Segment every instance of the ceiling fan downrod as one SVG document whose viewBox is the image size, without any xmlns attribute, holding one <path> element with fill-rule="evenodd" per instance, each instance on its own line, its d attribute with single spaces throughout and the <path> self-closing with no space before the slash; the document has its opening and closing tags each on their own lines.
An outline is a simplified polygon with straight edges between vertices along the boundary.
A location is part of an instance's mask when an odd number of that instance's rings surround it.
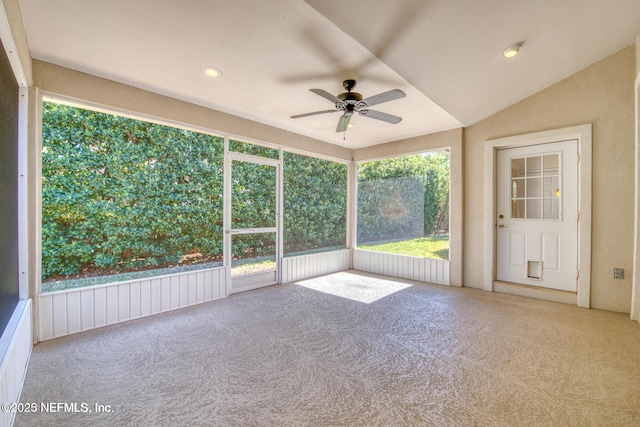
<svg viewBox="0 0 640 427">
<path fill-rule="evenodd" d="M 350 91 L 356 86 L 356 81 L 349 79 L 343 81 L 343 87 L 347 92 L 342 93 L 337 95 L 337 98 L 344 102 L 348 105 L 357 103 L 363 99 L 362 94 L 355 92 Z"/>
</svg>

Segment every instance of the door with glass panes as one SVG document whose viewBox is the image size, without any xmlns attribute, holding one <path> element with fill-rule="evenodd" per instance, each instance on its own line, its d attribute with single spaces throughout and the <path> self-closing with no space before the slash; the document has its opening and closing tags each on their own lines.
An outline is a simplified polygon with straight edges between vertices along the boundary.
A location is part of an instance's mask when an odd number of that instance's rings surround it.
<svg viewBox="0 0 640 427">
<path fill-rule="evenodd" d="M 577 140 L 499 150 L 497 156 L 497 280 L 573 292 L 577 290 L 578 170 Z"/>
</svg>

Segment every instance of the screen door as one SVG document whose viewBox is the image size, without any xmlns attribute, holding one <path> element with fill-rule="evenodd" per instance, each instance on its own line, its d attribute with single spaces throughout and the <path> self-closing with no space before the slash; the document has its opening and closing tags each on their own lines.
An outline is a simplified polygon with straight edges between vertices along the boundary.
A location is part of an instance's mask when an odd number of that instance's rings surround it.
<svg viewBox="0 0 640 427">
<path fill-rule="evenodd" d="M 230 293 L 234 293 L 270 285 L 277 283 L 278 255 L 278 188 L 279 164 L 276 160 L 234 153 L 230 155 L 230 208 L 228 213 L 230 217 L 229 227 L 225 230 L 230 256 Z"/>
</svg>

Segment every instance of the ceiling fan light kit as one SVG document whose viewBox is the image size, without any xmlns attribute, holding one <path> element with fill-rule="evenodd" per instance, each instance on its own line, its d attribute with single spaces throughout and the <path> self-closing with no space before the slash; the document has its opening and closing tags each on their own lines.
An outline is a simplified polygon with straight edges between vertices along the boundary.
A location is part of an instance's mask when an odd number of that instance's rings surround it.
<svg viewBox="0 0 640 427">
<path fill-rule="evenodd" d="M 349 122 L 354 112 L 362 116 L 372 118 L 393 124 L 399 123 L 403 118 L 379 111 L 369 109 L 370 106 L 386 102 L 405 97 L 406 95 L 402 90 L 395 89 L 365 98 L 359 93 L 351 91 L 356 85 L 356 81 L 352 79 L 343 80 L 343 86 L 346 91 L 335 96 L 322 89 L 310 89 L 310 91 L 334 103 L 336 109 L 332 110 L 325 110 L 291 116 L 291 118 L 298 118 L 321 114 L 337 112 L 343 113 L 337 124 L 336 132 L 345 132 L 349 126 Z"/>
</svg>

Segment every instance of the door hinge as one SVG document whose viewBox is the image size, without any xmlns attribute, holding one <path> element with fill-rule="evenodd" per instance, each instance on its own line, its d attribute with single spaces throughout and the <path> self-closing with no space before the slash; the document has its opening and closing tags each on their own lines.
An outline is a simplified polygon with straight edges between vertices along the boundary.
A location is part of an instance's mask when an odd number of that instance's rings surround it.
<svg viewBox="0 0 640 427">
<path fill-rule="evenodd" d="M 577 217 L 577 221 L 580 221 L 580 213 L 578 210 L 577 214 L 576 219 Z"/>
<path fill-rule="evenodd" d="M 581 162 L 580 161 L 580 153 L 577 153 L 577 163 Z"/>
<path fill-rule="evenodd" d="M 576 279 L 579 279 L 579 270 L 576 270 Z"/>
</svg>

